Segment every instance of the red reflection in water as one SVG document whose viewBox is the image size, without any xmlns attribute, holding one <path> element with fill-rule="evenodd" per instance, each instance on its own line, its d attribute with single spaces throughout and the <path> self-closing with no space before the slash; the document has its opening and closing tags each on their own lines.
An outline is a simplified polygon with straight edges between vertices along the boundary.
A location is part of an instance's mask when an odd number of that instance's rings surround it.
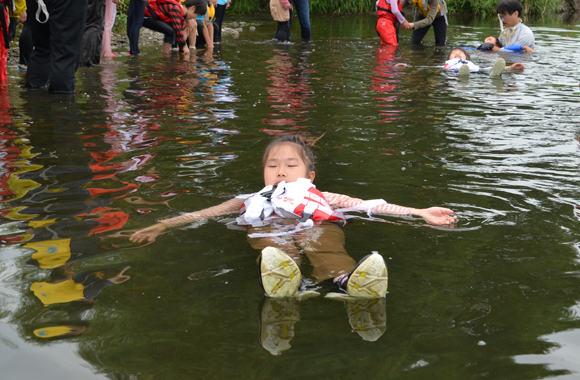
<svg viewBox="0 0 580 380">
<path fill-rule="evenodd" d="M 380 121 L 384 123 L 389 123 L 399 119 L 402 112 L 398 103 L 399 97 L 397 90 L 401 83 L 401 77 L 402 73 L 395 66 L 397 62 L 396 58 L 397 46 L 382 46 L 376 50 L 376 66 L 372 80 L 373 84 L 370 89 L 382 95 L 374 98 L 380 101 L 379 108 L 379 115 L 384 118 Z"/>
<path fill-rule="evenodd" d="M 309 78 L 314 71 L 308 60 L 310 52 L 306 50 L 301 51 L 296 64 L 288 51 L 278 49 L 275 56 L 268 60 L 269 66 L 268 78 L 271 84 L 267 87 L 268 96 L 267 99 L 271 103 L 270 107 L 276 111 L 276 113 L 271 113 L 269 118 L 261 120 L 265 124 L 279 127 L 282 126 L 294 126 L 294 131 L 286 133 L 287 132 L 268 129 L 261 129 L 262 132 L 273 135 L 296 133 L 296 129 L 302 129 L 308 127 L 298 125 L 310 120 L 307 118 L 298 116 L 307 114 L 309 108 L 315 105 L 306 103 L 311 96 Z"/>
</svg>

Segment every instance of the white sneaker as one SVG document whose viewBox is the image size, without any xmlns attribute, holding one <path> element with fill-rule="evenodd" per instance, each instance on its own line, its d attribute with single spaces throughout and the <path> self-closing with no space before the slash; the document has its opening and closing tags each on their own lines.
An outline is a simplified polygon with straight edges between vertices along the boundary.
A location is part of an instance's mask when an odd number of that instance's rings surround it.
<svg viewBox="0 0 580 380">
<path fill-rule="evenodd" d="M 382 256 L 376 252 L 361 259 L 355 268 L 351 273 L 339 276 L 335 281 L 339 288 L 348 294 L 336 293 L 328 293 L 325 298 L 348 299 L 353 297 L 360 298 L 380 298 L 385 297 L 388 286 L 388 275 L 386 265 Z"/>
<path fill-rule="evenodd" d="M 260 282 L 267 296 L 275 298 L 295 296 L 298 292 L 302 278 L 300 271 L 295 261 L 287 254 L 282 250 L 272 247 L 267 247 L 262 250 L 260 261 Z"/>
<path fill-rule="evenodd" d="M 458 76 L 463 79 L 469 77 L 470 73 L 469 65 L 465 64 L 463 64 L 458 71 Z"/>
<path fill-rule="evenodd" d="M 503 72 L 506 66 L 506 61 L 502 58 L 498 58 L 492 67 L 492 68 L 490 72 L 490 77 L 493 78 L 499 78 Z"/>
</svg>

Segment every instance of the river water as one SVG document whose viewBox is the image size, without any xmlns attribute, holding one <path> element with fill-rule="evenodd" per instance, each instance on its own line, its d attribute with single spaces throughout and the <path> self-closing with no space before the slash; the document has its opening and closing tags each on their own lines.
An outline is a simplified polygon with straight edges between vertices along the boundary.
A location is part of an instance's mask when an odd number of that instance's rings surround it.
<svg viewBox="0 0 580 380">
<path fill-rule="evenodd" d="M 256 26 L 254 33 L 246 29 L 238 40 L 228 38 L 211 55 L 200 49 L 187 60 L 164 58 L 156 47 L 144 47 L 143 57 L 120 57 L 77 73 L 77 94 L 72 98 L 25 92 L 15 67 L 10 68 L 10 88 L 2 88 L 1 132 L 0 365 L 2 379 L 258 379 L 333 378 L 454 379 L 479 378 L 508 379 L 577 378 L 580 368 L 580 237 L 574 205 L 579 202 L 580 122 L 578 27 L 544 22 L 530 23 L 536 35 L 537 54 L 501 53 L 508 63 L 524 62 L 525 73 L 506 73 L 498 80 L 477 73 L 463 81 L 440 70 L 451 46 L 476 46 L 488 35 L 497 34 L 497 22 L 451 19 L 448 47 L 435 47 L 431 32 L 422 46 L 411 46 L 410 33 L 402 32 L 400 49 L 381 48 L 374 32 L 374 16 L 313 17 L 314 42 L 279 45 L 271 41 L 276 26 L 269 19 L 239 18 Z M 237 195 L 262 189 L 261 152 L 275 135 L 298 132 L 308 138 L 322 137 L 314 147 L 318 158 L 316 183 L 319 189 L 414 207 L 438 205 L 452 208 L 460 220 L 455 228 L 430 228 L 419 220 L 382 217 L 384 222 L 360 220 L 344 228 L 347 250 L 356 261 L 375 250 L 386 257 L 391 286 L 384 302 L 339 302 L 321 297 L 295 302 L 267 301 L 258 285 L 257 254 L 246 241 L 245 232 L 230 229 L 218 220 L 207 220 L 169 231 L 147 246 L 128 242 L 131 232 L 162 219 L 214 205 Z M 483 66 L 491 65 L 499 54 L 473 53 L 472 60 Z M 301 268 L 307 278 L 313 270 L 306 259 Z M 292 35 L 300 36 L 296 22 Z"/>
</svg>

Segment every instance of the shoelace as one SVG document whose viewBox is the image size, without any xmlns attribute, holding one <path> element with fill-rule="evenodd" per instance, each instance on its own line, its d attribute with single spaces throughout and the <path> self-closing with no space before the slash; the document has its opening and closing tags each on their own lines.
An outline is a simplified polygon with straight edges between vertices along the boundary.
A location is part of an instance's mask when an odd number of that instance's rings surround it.
<svg viewBox="0 0 580 380">
<path fill-rule="evenodd" d="M 38 6 L 39 6 L 36 13 L 36 19 L 39 23 L 43 24 L 47 22 L 49 19 L 49 14 L 47 10 L 46 6 L 43 0 L 37 0 Z M 41 21 L 40 18 L 40 16 L 41 12 L 45 14 L 46 17 L 45 21 Z"/>
</svg>

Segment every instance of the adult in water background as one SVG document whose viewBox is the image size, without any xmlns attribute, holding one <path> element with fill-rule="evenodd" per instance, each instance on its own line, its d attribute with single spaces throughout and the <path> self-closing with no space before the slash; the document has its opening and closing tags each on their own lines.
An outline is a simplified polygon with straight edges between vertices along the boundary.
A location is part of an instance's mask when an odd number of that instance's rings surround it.
<svg viewBox="0 0 580 380">
<path fill-rule="evenodd" d="M 412 44 L 421 44 L 423 39 L 427 33 L 431 26 L 433 26 L 435 37 L 435 44 L 444 46 L 446 43 L 446 37 L 448 21 L 447 18 L 447 7 L 444 0 L 407 0 L 406 4 L 412 3 L 413 9 L 413 14 L 419 13 L 418 20 L 402 26 L 404 30 L 408 30 L 413 29 L 412 40 Z"/>
<path fill-rule="evenodd" d="M 523 24 L 520 20 L 520 16 L 522 12 L 522 4 L 517 0 L 502 0 L 497 5 L 496 10 L 504 27 L 498 39 L 503 46 L 520 45 L 526 46 L 532 49 L 535 49 L 535 39 L 533 33 L 530 28 Z"/>
</svg>

